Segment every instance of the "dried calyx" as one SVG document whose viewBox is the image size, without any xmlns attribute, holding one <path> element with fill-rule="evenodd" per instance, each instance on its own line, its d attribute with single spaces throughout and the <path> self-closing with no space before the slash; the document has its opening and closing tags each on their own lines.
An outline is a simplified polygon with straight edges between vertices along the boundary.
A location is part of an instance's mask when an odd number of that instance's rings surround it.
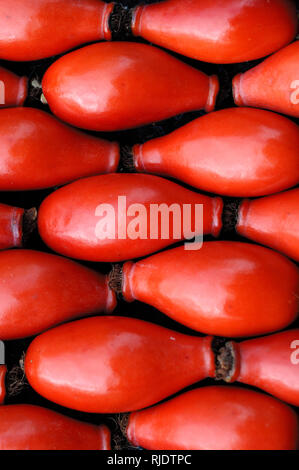
<svg viewBox="0 0 299 470">
<path fill-rule="evenodd" d="M 132 22 L 132 15 L 133 11 L 127 7 L 120 4 L 115 4 L 109 19 L 109 28 L 112 35 L 112 40 L 126 40 L 132 37 L 132 28 L 131 30 Z"/>
<path fill-rule="evenodd" d="M 31 233 L 36 229 L 37 223 L 37 212 L 36 208 L 32 208 L 30 209 L 24 211 L 24 212 L 22 224 L 22 229 L 23 227 L 22 234 L 22 239 L 23 243 L 26 243 Z"/>
<path fill-rule="evenodd" d="M 118 298 L 122 298 L 122 292 L 123 272 L 123 265 L 121 264 L 114 264 L 111 271 L 108 276 L 108 283 L 110 288 L 114 291 Z"/>
<path fill-rule="evenodd" d="M 222 216 L 223 232 L 226 233 L 235 231 L 236 226 L 238 222 L 238 218 L 239 208 L 242 201 L 243 200 L 235 198 L 233 199 L 228 198 L 224 200 L 223 214 Z"/>
<path fill-rule="evenodd" d="M 238 375 L 239 371 L 239 361 L 238 344 L 232 341 L 229 341 L 222 338 L 214 338 L 212 346 L 215 357 L 215 380 L 222 380 L 226 382 L 231 382 L 235 381 Z"/>
<path fill-rule="evenodd" d="M 15 366 L 10 370 L 8 371 L 6 379 L 6 385 L 7 395 L 10 397 L 19 395 L 24 389 L 29 386 L 25 373 L 24 367 L 25 351 L 19 360 L 19 364 Z"/>
<path fill-rule="evenodd" d="M 120 162 L 118 171 L 120 172 L 127 173 L 132 173 L 136 172 L 136 170 L 134 164 L 134 159 L 133 154 L 132 147 L 131 147 L 127 145 L 122 145 L 120 148 Z"/>
</svg>

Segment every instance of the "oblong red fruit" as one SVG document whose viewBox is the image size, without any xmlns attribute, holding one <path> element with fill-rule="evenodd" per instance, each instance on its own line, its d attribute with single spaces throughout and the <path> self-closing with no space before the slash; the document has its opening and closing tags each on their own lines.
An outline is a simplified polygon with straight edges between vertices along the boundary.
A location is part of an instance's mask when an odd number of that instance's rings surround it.
<svg viewBox="0 0 299 470">
<path fill-rule="evenodd" d="M 107 277 L 72 261 L 55 255 L 31 250 L 21 250 L 0 251 L 0 339 L 15 339 L 33 335 L 62 322 L 78 317 L 97 312 L 111 312 L 116 304 L 115 296 L 109 287 Z"/>
<path fill-rule="evenodd" d="M 104 425 L 98 426 L 90 424 L 73 419 L 51 410 L 37 406 L 20 404 L 16 405 L 0 406 L 0 450 L 111 450 L 110 435 L 110 430 Z"/>
<path fill-rule="evenodd" d="M 26 100 L 28 91 L 27 88 L 28 84 L 28 80 L 26 76 L 20 77 L 12 72 L 0 66 L 0 109 L 3 108 L 18 106 L 22 106 Z"/>
<path fill-rule="evenodd" d="M 250 106 L 268 109 L 299 118 L 299 88 L 298 67 L 299 41 L 296 41 L 274 54 L 253 68 L 242 74 L 238 74 L 233 80 L 233 91 L 235 103 L 239 106 Z"/>
<path fill-rule="evenodd" d="M 237 381 L 260 388 L 282 400 L 299 407 L 299 329 L 293 329 L 264 337 L 252 339 L 238 343 L 228 343 L 227 347 L 231 350 L 233 355 L 232 362 L 232 368 L 226 379 L 227 382 Z"/>
<path fill-rule="evenodd" d="M 208 114 L 193 121 L 165 136 L 153 139 L 142 144 L 135 145 L 132 150 L 132 163 L 135 169 L 139 172 L 153 173 L 168 177 L 173 177 L 197 188 L 210 192 L 229 196 L 252 197 L 266 195 L 287 189 L 299 183 L 299 127 L 291 121 L 279 115 L 262 110 L 247 108 L 231 108 Z"/>
<path fill-rule="evenodd" d="M 210 233 L 216 237 L 219 233 L 222 225 L 221 216 L 223 204 L 221 198 L 214 198 L 191 191 L 163 178 L 151 175 L 122 173 L 96 176 L 82 179 L 57 190 L 47 197 L 40 206 L 38 218 L 39 233 L 47 245 L 57 252 L 75 258 L 106 262 L 136 258 L 156 251 L 185 238 L 192 238 L 192 233 L 198 235 Z M 200 203 L 203 205 L 203 222 L 201 227 L 202 218 L 197 216 Z"/>
<path fill-rule="evenodd" d="M 0 58 L 12 61 L 28 61 L 37 60 L 59 54 L 82 44 L 103 39 L 112 39 L 108 24 L 109 17 L 113 7 L 113 3 L 108 4 L 99 0 L 7 0 L 0 5 Z"/>
<path fill-rule="evenodd" d="M 292 409 L 283 403 L 269 396 L 249 390 L 236 387 L 209 386 L 187 392 L 166 402 L 145 410 L 133 413 L 130 415 L 127 431 L 128 438 L 134 445 L 156 450 L 294 450 L 298 448 L 299 436 L 299 430 L 298 417 Z"/>
<path fill-rule="evenodd" d="M 192 337 L 149 323 L 131 318 L 107 316 L 109 317 L 93 317 L 65 324 L 48 331 L 34 339 L 26 353 L 25 362 L 25 372 L 30 385 L 41 395 L 61 405 L 86 412 L 101 413 L 114 413 L 140 409 L 155 403 L 189 385 L 210 376 L 214 376 L 215 371 L 214 356 L 211 346 L 211 337 Z"/>
<path fill-rule="evenodd" d="M 119 158 L 119 147 L 117 143 L 111 142 L 85 134 L 64 124 L 49 114 L 37 109 L 29 108 L 15 108 L 0 111 L 0 190 L 7 191 L 34 190 L 63 184 L 85 176 L 112 172 L 117 170 Z"/>
<path fill-rule="evenodd" d="M 274 52 L 287 44 L 295 37 L 297 30 L 297 23 L 295 2 L 287 0 L 165 0 L 151 4 L 138 6 L 134 9 L 132 27 L 133 33 L 137 36 L 141 36 L 149 41 L 198 60 L 221 64 L 247 61 L 260 58 Z"/>
<path fill-rule="evenodd" d="M 299 311 L 299 271 L 295 264 L 276 252 L 257 245 L 225 241 L 204 242 L 200 250 L 188 250 L 183 246 L 159 253 L 135 263 L 129 262 L 125 263 L 122 270 L 122 284 L 121 291 L 126 301 L 138 300 L 151 305 L 180 323 L 203 333 L 229 337 L 252 336 L 273 332 L 285 327 L 297 318 Z"/>
<path fill-rule="evenodd" d="M 262 198 L 251 200 L 244 200 L 239 207 L 236 230 L 239 234 L 257 242 L 278 250 L 297 261 L 299 261 L 299 188 L 298 188 Z"/>
</svg>

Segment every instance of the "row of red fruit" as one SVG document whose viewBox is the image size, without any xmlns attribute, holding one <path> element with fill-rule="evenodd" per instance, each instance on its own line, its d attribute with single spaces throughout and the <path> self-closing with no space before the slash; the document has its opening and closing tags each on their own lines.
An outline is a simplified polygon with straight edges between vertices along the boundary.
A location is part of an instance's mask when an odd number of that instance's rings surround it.
<svg viewBox="0 0 299 470">
<path fill-rule="evenodd" d="M 117 143 L 89 135 L 66 125 L 49 114 L 39 110 L 27 107 L 0 110 L 0 191 L 23 191 L 41 189 L 64 184 L 83 177 L 116 172 L 119 165 L 128 170 L 174 178 L 202 190 L 226 196 L 243 197 L 258 197 L 280 192 L 299 184 L 299 126 L 283 116 L 263 110 L 248 108 L 230 108 L 214 112 L 196 119 L 167 135 L 134 145 L 132 149 L 124 148 Z"/>
<path fill-rule="evenodd" d="M 59 253 L 74 258 L 98 262 L 115 262 L 145 256 L 168 246 L 180 240 L 203 234 L 211 234 L 217 238 L 223 226 L 229 226 L 242 236 L 280 251 L 299 262 L 299 188 L 294 189 L 259 199 L 247 200 L 234 204 L 225 205 L 220 197 L 216 198 L 191 191 L 172 182 L 152 175 L 120 174 L 116 173 L 81 179 L 55 191 L 44 200 L 38 212 L 38 226 L 41 237 L 50 248 Z M 22 246 L 24 237 L 34 228 L 35 209 L 28 211 L 0 203 L 0 249 Z M 177 231 L 170 231 L 163 237 L 163 222 L 156 212 L 156 221 L 157 237 L 152 237 L 152 206 L 161 207 L 166 204 L 168 208 L 175 205 L 182 214 L 185 206 L 190 206 L 190 232 L 186 234 L 181 226 L 185 221 L 181 220 Z M 197 220 L 195 210 L 196 205 L 203 205 L 203 227 L 195 226 Z M 128 209 L 135 206 L 143 209 L 127 215 Z M 116 235 L 122 224 L 125 236 L 121 238 Z M 120 197 L 126 199 L 121 206 Z M 96 211 L 100 202 L 100 211 Z M 103 207 L 107 212 L 105 218 Z M 144 227 L 138 229 L 136 224 Z"/>
<path fill-rule="evenodd" d="M 210 77 L 159 49 L 150 45 L 127 42 L 114 42 L 92 44 L 63 56 L 51 65 L 43 77 L 42 86 L 44 97 L 55 115 L 68 123 L 81 128 L 98 131 L 113 131 L 132 128 L 171 117 L 184 112 L 204 109 L 208 112 L 214 109 L 219 87 L 218 78 L 214 75 Z M 233 81 L 233 91 L 235 103 L 239 106 L 248 106 L 264 108 L 293 116 L 299 117 L 299 89 L 298 66 L 299 41 L 295 41 L 252 69 L 235 77 Z M 5 102 L 11 106 L 21 106 L 26 97 L 26 77 L 19 78 L 4 69 L 0 69 L 0 79 L 4 85 L 7 96 Z"/>
</svg>

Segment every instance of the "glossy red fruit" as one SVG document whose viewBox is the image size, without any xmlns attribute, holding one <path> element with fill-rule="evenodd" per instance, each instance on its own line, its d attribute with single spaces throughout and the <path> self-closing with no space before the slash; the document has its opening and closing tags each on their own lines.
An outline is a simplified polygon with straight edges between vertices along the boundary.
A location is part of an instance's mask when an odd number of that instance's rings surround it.
<svg viewBox="0 0 299 470">
<path fill-rule="evenodd" d="M 237 381 L 260 388 L 282 400 L 299 407 L 299 329 L 293 329 L 268 336 L 249 340 L 238 343 L 228 343 L 226 347 L 226 351 L 232 351 L 228 354 L 233 357 L 231 371 L 229 371 L 225 380 L 229 382 Z"/>
<path fill-rule="evenodd" d="M 149 41 L 198 60 L 221 64 L 247 61 L 260 58 L 276 51 L 287 44 L 295 37 L 297 30 L 297 23 L 295 2 L 286 0 L 168 0 L 148 5 L 143 5 L 136 7 L 133 13 L 132 31 L 137 36 L 141 36 Z"/>
<path fill-rule="evenodd" d="M 100 131 L 113 131 L 132 128 L 171 117 L 180 113 L 204 108 L 208 111 L 213 111 L 219 87 L 217 76 L 209 77 L 161 50 L 150 45 L 126 42 L 93 44 L 68 54 L 52 64 L 45 74 L 42 82 L 43 92 L 52 111 L 61 119 L 71 124 L 82 128 Z"/>
<path fill-rule="evenodd" d="M 299 41 L 296 41 L 268 58 L 260 64 L 246 72 L 242 74 L 238 74 L 233 81 L 233 91 L 235 103 L 239 106 L 250 106 L 268 109 L 293 116 L 299 117 L 299 72 L 298 68 L 299 46 Z"/>
<path fill-rule="evenodd" d="M 1 2 L 0 9 L 0 58 L 13 61 L 27 61 L 36 60 L 62 53 L 81 44 L 102 39 L 112 39 L 108 23 L 109 17 L 113 7 L 112 3 L 108 4 L 99 0 L 7 0 Z"/>
<path fill-rule="evenodd" d="M 139 300 L 155 307 L 175 320 L 198 331 L 219 336 L 252 336 L 279 330 L 295 320 L 299 312 L 299 270 L 293 263 L 279 254 L 259 246 L 239 242 L 217 241 L 204 243 L 199 251 L 186 251 L 183 246 L 159 253 L 136 263 L 128 262 L 124 264 L 122 278 L 122 293 L 126 301 Z"/>
<path fill-rule="evenodd" d="M 0 365 L 0 404 L 1 406 L 4 402 L 4 401 L 6 394 L 5 377 L 6 377 L 7 369 L 6 365 Z"/>
<path fill-rule="evenodd" d="M 91 270 L 72 261 L 55 255 L 29 250 L 9 250 L 0 253 L 0 339 L 15 339 L 33 335 L 62 322 L 78 317 L 97 312 L 110 312 L 114 309 L 116 302 L 115 295 L 108 286 L 108 281 L 107 277 Z"/>
<path fill-rule="evenodd" d="M 236 229 L 238 233 L 259 243 L 264 244 L 282 252 L 297 261 L 299 261 L 299 187 L 292 190 L 254 200 L 247 200 L 243 201 L 239 209 L 238 218 Z"/>
<path fill-rule="evenodd" d="M 98 413 L 111 413 L 135 410 L 151 405 L 189 385 L 210 376 L 214 376 L 215 366 L 210 337 L 192 337 L 149 323 L 131 318 L 107 316 L 109 317 L 93 317 L 62 325 L 46 332 L 34 339 L 26 353 L 25 362 L 25 372 L 31 386 L 41 395 L 54 402 L 67 407 L 87 412 Z"/>
<path fill-rule="evenodd" d="M 45 243 L 55 251 L 74 258 L 106 262 L 130 259 L 147 255 L 189 236 L 191 232 L 196 233 L 210 233 L 217 237 L 221 228 L 221 215 L 223 204 L 221 198 L 213 198 L 193 192 L 165 179 L 156 176 L 139 174 L 111 174 L 81 179 L 54 192 L 45 199 L 40 207 L 38 221 L 39 232 Z M 203 204 L 203 228 L 199 227 L 196 209 L 197 204 Z M 156 216 L 159 207 L 167 212 L 164 218 Z M 190 217 L 184 216 L 184 205 L 190 208 Z M 181 218 L 174 216 L 175 223 L 169 215 L 173 209 L 175 214 L 181 214 Z M 169 221 L 169 234 L 167 232 L 165 218 Z"/>
<path fill-rule="evenodd" d="M 20 405 L 0 406 L 0 450 L 111 450 L 109 429 L 105 425 L 98 426 L 78 421 L 48 409 L 32 405 Z"/>
<path fill-rule="evenodd" d="M 299 183 L 299 127 L 291 121 L 279 115 L 265 111 L 248 108 L 231 108 L 208 114 L 193 121 L 168 135 L 151 140 L 133 147 L 133 167 L 140 172 L 154 173 L 179 179 L 195 187 L 211 192 L 230 196 L 249 197 L 266 195 L 286 189 Z"/>
<path fill-rule="evenodd" d="M 19 208 L 2 204 L 0 204 L 0 249 L 6 249 L 14 247 L 21 247 L 23 243 L 23 231 L 24 209 Z"/>
<path fill-rule="evenodd" d="M 28 81 L 27 77 L 20 77 L 0 66 L 0 109 L 2 108 L 18 106 L 23 106 L 24 102 L 27 97 L 27 91 Z M 0 11 L 2 6 L 0 5 Z M 1 36 L 1 30 L 0 33 Z"/>
<path fill-rule="evenodd" d="M 117 170 L 119 159 L 119 147 L 117 143 L 106 141 L 83 133 L 64 124 L 49 114 L 33 108 L 15 108 L 0 111 L 0 190 L 10 191 L 40 189 L 62 184 L 87 176 L 104 173 L 109 173 Z"/>
<path fill-rule="evenodd" d="M 153 450 L 294 450 L 298 448 L 299 438 L 299 429 L 298 418 L 293 410 L 283 403 L 269 396 L 249 390 L 236 387 L 209 386 L 187 392 L 166 402 L 145 410 L 133 413 L 130 415 L 127 431 L 128 438 L 134 445 Z"/>
</svg>

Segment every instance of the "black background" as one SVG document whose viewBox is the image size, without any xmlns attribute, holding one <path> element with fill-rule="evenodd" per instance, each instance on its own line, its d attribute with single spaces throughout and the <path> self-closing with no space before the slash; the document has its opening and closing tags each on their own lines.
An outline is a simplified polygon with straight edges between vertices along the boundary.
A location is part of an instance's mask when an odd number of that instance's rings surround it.
<svg viewBox="0 0 299 470">
<path fill-rule="evenodd" d="M 29 403 L 44 406 L 80 420 L 97 424 L 104 422 L 109 426 L 112 432 L 112 445 L 115 450 L 133 449 L 121 433 L 118 423 L 122 416 L 116 415 L 104 415 L 83 413 L 61 407 L 42 398 L 26 384 L 18 396 L 8 396 L 5 404 L 22 403 Z M 154 123 L 148 126 L 132 130 L 115 133 L 90 133 L 111 140 L 117 140 L 121 143 L 130 145 L 139 142 L 143 142 L 155 137 L 161 136 L 204 114 L 204 110 L 177 116 L 164 122 Z M 174 53 L 167 51 L 181 60 L 210 75 L 217 74 L 220 80 L 221 91 L 216 104 L 216 110 L 234 106 L 231 90 L 231 80 L 237 73 L 246 71 L 264 59 L 239 64 L 227 65 L 220 65 L 210 64 L 189 59 Z M 200 333 L 194 332 L 170 319 L 153 308 L 139 302 L 128 304 L 121 301 L 113 314 L 135 317 L 153 322 L 184 333 L 200 336 Z M 42 201 L 54 188 L 40 191 L 0 193 L 0 202 L 21 207 L 29 208 L 33 206 L 38 207 Z M 44 73 L 47 69 L 59 56 L 35 62 L 14 63 L 0 60 L 0 65 L 18 74 L 41 80 Z M 6 342 L 6 361 L 9 369 L 18 364 L 20 358 L 33 338 L 28 338 L 24 340 Z M 25 247 L 50 252 L 35 232 Z M 46 111 L 50 112 L 48 108 L 42 105 L 37 98 L 29 97 L 24 106 L 37 107 Z M 109 272 L 111 266 L 97 263 L 81 263 L 101 272 Z M 227 239 L 249 242 L 241 237 L 232 234 L 228 235 L 222 234 L 220 239 Z M 123 5 L 130 7 L 140 4 L 138 0 L 122 0 Z M 201 386 L 215 384 L 214 380 L 208 379 L 187 389 Z M 137 38 L 133 38 L 134 42 L 147 42 Z M 154 3 L 154 0 L 147 0 L 142 3 Z M 291 327 L 299 327 L 298 321 Z M 203 240 L 214 240 L 211 236 Z M 297 10 L 299 10 L 299 0 L 297 0 Z M 299 125 L 299 120 L 293 119 Z"/>
</svg>

